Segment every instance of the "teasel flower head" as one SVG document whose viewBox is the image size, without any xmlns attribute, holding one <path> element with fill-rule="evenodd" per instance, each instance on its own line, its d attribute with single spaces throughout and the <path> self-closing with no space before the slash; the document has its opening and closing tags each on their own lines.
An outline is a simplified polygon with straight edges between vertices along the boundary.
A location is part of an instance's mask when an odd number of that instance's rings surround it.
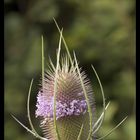
<svg viewBox="0 0 140 140">
<path fill-rule="evenodd" d="M 73 65 L 70 64 L 68 56 L 66 54 L 66 56 L 62 58 L 59 64 L 57 71 L 57 77 L 56 74 L 56 69 L 54 66 L 45 73 L 44 82 L 44 86 L 41 87 L 38 93 L 37 98 L 37 103 L 36 105 L 37 109 L 35 113 L 37 118 L 38 116 L 41 120 L 41 126 L 44 132 L 45 137 L 49 139 L 49 140 L 53 140 L 57 139 L 55 130 L 53 122 L 54 122 L 54 90 L 55 82 L 57 83 L 56 98 L 56 122 L 60 137 L 63 140 L 76 140 L 80 131 L 81 126 L 83 125 L 83 131 L 81 135 L 81 140 L 85 140 L 88 136 L 89 130 L 90 129 L 89 122 L 88 108 L 83 89 L 81 85 L 80 79 L 75 65 L 72 62 Z M 90 107 L 94 117 L 94 113 L 95 107 L 93 93 L 90 81 L 87 77 L 84 71 L 80 70 L 80 74 L 82 78 L 88 97 L 88 101 L 90 102 Z"/>
<path fill-rule="evenodd" d="M 50 61 L 49 69 L 44 72 L 44 53 L 43 36 L 42 39 L 42 77 L 39 90 L 37 96 L 35 116 L 40 119 L 40 126 L 42 129 L 44 137 L 40 136 L 35 129 L 31 121 L 29 105 L 30 100 L 30 96 L 33 80 L 31 82 L 28 95 L 27 104 L 27 114 L 29 122 L 31 129 L 30 129 L 20 122 L 16 117 L 12 115 L 13 118 L 23 127 L 37 138 L 41 140 L 98 140 L 102 140 L 110 134 L 117 128 L 125 121 L 126 117 L 115 127 L 111 130 L 105 135 L 99 138 L 95 138 L 96 134 L 99 130 L 101 126 L 105 116 L 105 112 L 109 106 L 109 102 L 105 107 L 105 100 L 103 88 L 98 75 L 93 65 L 92 68 L 96 76 L 100 86 L 102 95 L 103 103 L 103 111 L 99 117 L 95 122 L 95 106 L 94 95 L 90 80 L 89 79 L 83 70 L 79 67 L 75 53 L 74 52 L 73 58 L 71 56 L 64 38 L 60 29 L 54 18 L 57 27 L 60 33 L 59 45 L 57 55 L 57 59 L 56 66 Z M 67 52 L 63 57 L 61 54 L 61 41 L 62 39 Z"/>
</svg>

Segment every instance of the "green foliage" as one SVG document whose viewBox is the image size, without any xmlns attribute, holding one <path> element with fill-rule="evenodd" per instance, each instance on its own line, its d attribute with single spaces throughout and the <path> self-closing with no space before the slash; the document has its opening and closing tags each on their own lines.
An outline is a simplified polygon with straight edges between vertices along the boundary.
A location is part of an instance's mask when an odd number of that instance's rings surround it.
<svg viewBox="0 0 140 140">
<path fill-rule="evenodd" d="M 116 125 L 124 116 L 128 115 L 127 121 L 118 129 L 114 133 L 107 138 L 113 140 L 123 139 L 124 140 L 135 140 L 135 24 L 134 20 L 135 16 L 135 4 L 133 0 L 86 0 L 71 0 L 35 0 L 37 1 L 29 0 L 27 1 L 5 0 L 5 76 L 5 139 L 8 140 L 14 139 L 16 140 L 21 139 L 25 140 L 33 138 L 11 118 L 10 113 L 15 114 L 25 125 L 27 120 L 26 109 L 26 102 L 30 78 L 35 77 L 31 100 L 30 109 L 34 124 L 39 121 L 34 118 L 35 102 L 35 97 L 38 91 L 39 75 L 41 78 L 41 42 L 40 38 L 42 34 L 44 35 L 45 63 L 48 63 L 49 57 L 45 54 L 51 54 L 48 56 L 52 56 L 52 60 L 55 62 L 56 49 L 58 46 L 58 31 L 53 20 L 53 16 L 57 20 L 60 26 L 64 28 L 63 34 L 71 52 L 73 49 L 76 53 L 77 59 L 80 60 L 80 64 L 89 76 L 92 81 L 95 96 L 97 111 L 96 117 L 101 113 L 102 101 L 100 90 L 97 80 L 92 73 L 91 64 L 94 65 L 99 75 L 103 86 L 107 103 L 111 99 L 111 104 L 108 108 L 103 126 L 100 130 L 99 136 L 102 136 Z M 36 124 L 37 129 L 39 129 Z"/>
</svg>

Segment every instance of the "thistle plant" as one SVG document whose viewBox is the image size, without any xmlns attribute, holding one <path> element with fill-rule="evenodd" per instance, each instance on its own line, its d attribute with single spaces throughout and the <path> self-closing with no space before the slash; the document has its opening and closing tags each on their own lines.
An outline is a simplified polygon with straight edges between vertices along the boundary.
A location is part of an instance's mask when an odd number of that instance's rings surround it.
<svg viewBox="0 0 140 140">
<path fill-rule="evenodd" d="M 33 80 L 31 82 L 28 95 L 27 106 L 27 113 L 31 129 L 28 128 L 20 122 L 17 118 L 12 115 L 13 118 L 29 132 L 37 138 L 41 140 L 95 140 L 95 136 L 104 121 L 105 113 L 109 105 L 109 102 L 106 106 L 103 88 L 98 75 L 94 67 L 91 66 L 96 76 L 100 86 L 103 100 L 103 111 L 97 120 L 95 120 L 95 105 L 93 89 L 92 90 L 91 82 L 88 78 L 84 71 L 79 67 L 75 53 L 71 57 L 68 47 L 60 29 L 54 18 L 54 20 L 60 34 L 59 44 L 57 54 L 57 58 L 56 67 L 53 63 L 50 58 L 50 63 L 49 68 L 45 72 L 44 63 L 44 51 L 43 36 L 42 39 L 42 76 L 39 90 L 37 96 L 36 109 L 35 113 L 35 117 L 40 119 L 40 126 L 42 130 L 44 137 L 40 136 L 36 131 L 31 121 L 29 105 L 30 101 L 30 96 Z M 103 139 L 113 132 L 117 127 L 121 125 L 126 118 L 124 118 L 116 127 L 111 130 L 104 136 L 96 139 L 99 140 Z M 62 56 L 61 53 L 61 46 L 62 40 L 66 49 L 66 54 Z"/>
</svg>

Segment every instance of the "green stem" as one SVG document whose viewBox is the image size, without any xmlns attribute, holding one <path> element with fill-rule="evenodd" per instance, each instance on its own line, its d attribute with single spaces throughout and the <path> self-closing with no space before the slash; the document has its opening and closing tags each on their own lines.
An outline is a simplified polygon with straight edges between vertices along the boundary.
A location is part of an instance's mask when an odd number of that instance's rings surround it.
<svg viewBox="0 0 140 140">
<path fill-rule="evenodd" d="M 42 89 L 44 89 L 44 41 L 43 36 L 41 37 L 42 41 Z"/>
<path fill-rule="evenodd" d="M 57 138 L 59 140 L 60 140 L 60 138 L 57 127 L 56 120 L 56 100 L 57 86 L 57 79 L 58 73 L 59 63 L 60 55 L 61 45 L 62 31 L 60 33 L 59 46 L 57 56 L 57 61 L 55 74 L 54 87 L 54 102 L 53 109 L 54 123 L 54 127 L 56 132 Z"/>
<path fill-rule="evenodd" d="M 106 138 L 108 136 L 120 126 L 127 118 L 126 116 L 117 126 L 112 129 L 105 135 L 104 136 L 97 139 L 95 140 L 100 140 Z"/>
<path fill-rule="evenodd" d="M 40 136 L 36 133 L 31 130 L 19 121 L 15 116 L 11 114 L 11 115 L 17 123 L 18 123 L 25 129 L 37 138 L 41 140 L 49 140 L 45 138 Z"/>
<path fill-rule="evenodd" d="M 82 133 L 83 127 L 85 125 L 81 124 L 83 125 L 81 126 L 79 134 L 77 140 L 81 140 L 80 139 Z"/>
<path fill-rule="evenodd" d="M 73 68 L 73 63 L 72 58 L 69 51 L 67 44 L 62 34 L 62 39 L 65 47 L 70 60 L 72 66 Z M 57 23 L 54 17 L 53 19 L 60 34 L 61 31 L 60 28 Z"/>
<path fill-rule="evenodd" d="M 81 85 L 83 89 L 84 95 L 87 103 L 89 116 L 89 122 L 90 128 L 87 140 L 90 140 L 92 132 L 92 113 L 89 101 L 85 87 L 84 82 L 83 84 L 83 80 L 81 76 L 81 75 L 77 61 L 75 53 L 74 52 L 74 57 L 77 69 L 78 74 L 80 79 Z"/>
<path fill-rule="evenodd" d="M 102 124 L 105 117 L 105 99 L 103 87 L 101 83 L 100 79 L 94 67 L 93 66 L 92 64 L 92 68 L 96 76 L 99 83 L 102 95 L 103 103 L 103 116 L 100 122 L 100 123 L 96 129 L 96 131 L 95 129 L 94 131 L 95 125 L 93 127 L 93 131 L 94 129 L 93 133 L 94 134 L 98 131 Z"/>
</svg>

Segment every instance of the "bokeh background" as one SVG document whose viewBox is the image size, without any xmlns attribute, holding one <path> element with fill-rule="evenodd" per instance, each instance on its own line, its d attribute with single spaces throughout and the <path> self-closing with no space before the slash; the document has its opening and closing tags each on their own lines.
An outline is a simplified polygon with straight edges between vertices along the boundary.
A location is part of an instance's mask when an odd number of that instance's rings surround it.
<svg viewBox="0 0 140 140">
<path fill-rule="evenodd" d="M 113 127 L 126 116 L 128 116 L 128 118 L 123 125 L 110 135 L 106 140 L 135 140 L 135 1 L 133 0 L 4 0 L 5 12 L 5 58 L 4 56 L 5 64 L 5 140 L 23 140 L 36 139 L 31 135 L 18 124 L 14 120 L 10 115 L 10 113 L 14 114 L 22 122 L 29 127 L 26 110 L 27 94 L 31 78 L 34 78 L 34 80 L 31 97 L 31 112 L 33 121 L 38 132 L 42 135 L 39 125 L 39 120 L 36 119 L 34 114 L 35 110 L 36 94 L 37 96 L 39 80 L 41 75 L 41 35 L 44 35 L 45 51 L 45 64 L 47 69 L 48 57 L 50 56 L 55 64 L 56 50 L 58 46 L 59 34 L 53 20 L 53 16 L 57 20 L 58 24 L 64 29 L 63 33 L 71 52 L 75 51 L 80 64 L 88 75 L 92 82 L 96 103 L 96 114 L 98 117 L 102 110 L 102 99 L 99 85 L 91 68 L 91 64 L 94 65 L 101 79 L 104 89 L 106 98 L 106 102 L 111 101 L 110 107 L 108 109 L 105 120 L 97 136 L 102 136 L 108 132 Z"/>
</svg>

